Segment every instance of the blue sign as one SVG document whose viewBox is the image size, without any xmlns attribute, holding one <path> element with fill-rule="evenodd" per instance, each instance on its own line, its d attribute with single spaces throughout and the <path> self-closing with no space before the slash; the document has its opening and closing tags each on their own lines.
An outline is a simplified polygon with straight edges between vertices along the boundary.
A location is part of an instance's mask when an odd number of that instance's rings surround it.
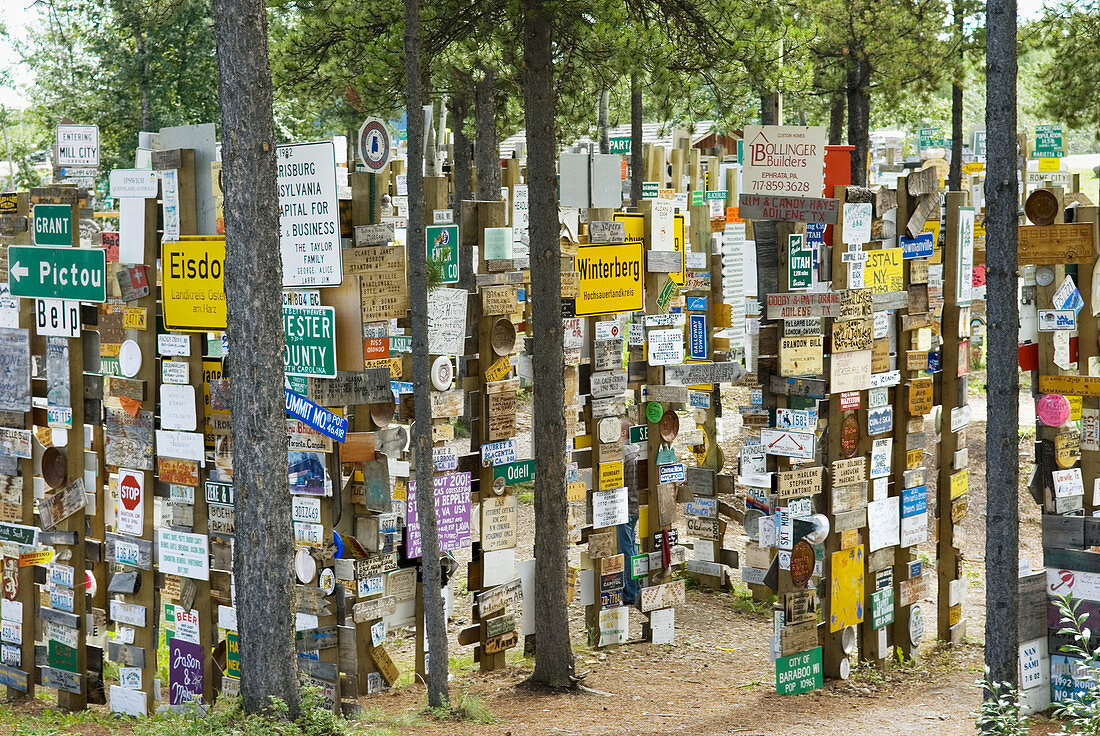
<svg viewBox="0 0 1100 736">
<path fill-rule="evenodd" d="M 288 389 L 285 389 L 285 408 L 287 414 L 303 422 L 319 432 L 339 442 L 344 442 L 346 438 L 347 426 L 347 420 L 333 413 L 304 397 Z"/>
<path fill-rule="evenodd" d="M 707 298 L 704 296 L 686 296 L 686 309 L 690 311 L 706 311 L 707 307 Z"/>
<path fill-rule="evenodd" d="M 390 382 L 391 390 L 395 395 L 408 394 L 412 394 L 414 391 L 412 382 L 408 382 L 391 380 Z"/>
<path fill-rule="evenodd" d="M 868 434 L 872 436 L 883 434 L 891 431 L 893 422 L 893 407 L 888 405 L 877 409 L 869 409 L 867 415 Z"/>
<path fill-rule="evenodd" d="M 683 463 L 675 463 L 677 464 L 663 465 L 658 466 L 659 474 L 659 483 L 663 484 L 665 483 L 686 482 L 685 469 Z"/>
<path fill-rule="evenodd" d="M 698 360 L 705 360 L 709 358 L 707 335 L 707 329 L 706 316 L 703 314 L 691 314 L 688 316 L 689 322 L 689 355 L 691 359 Z"/>
<path fill-rule="evenodd" d="M 916 238 L 900 237 L 900 241 L 903 251 L 903 260 L 908 260 L 912 259 L 932 256 L 934 249 L 934 234 L 930 232 L 924 232 L 919 234 Z"/>
<path fill-rule="evenodd" d="M 941 366 L 940 353 L 938 352 L 928 352 L 927 368 L 927 372 L 932 373 L 936 373 L 942 370 Z"/>
<path fill-rule="evenodd" d="M 823 223 L 807 223 L 806 228 L 806 241 L 808 246 L 815 247 L 819 247 L 824 245 L 824 234 L 827 226 Z"/>
<path fill-rule="evenodd" d="M 915 487 L 902 490 L 901 499 L 901 509 L 900 514 L 901 518 L 906 518 L 918 515 L 927 511 L 927 497 L 926 486 L 922 486 Z"/>
</svg>

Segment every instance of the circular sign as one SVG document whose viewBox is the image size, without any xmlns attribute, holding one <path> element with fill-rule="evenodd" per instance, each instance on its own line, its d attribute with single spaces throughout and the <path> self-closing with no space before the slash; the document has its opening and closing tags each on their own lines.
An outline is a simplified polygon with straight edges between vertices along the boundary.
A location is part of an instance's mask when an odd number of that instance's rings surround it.
<svg viewBox="0 0 1100 736">
<path fill-rule="evenodd" d="M 309 584 L 315 579 L 317 571 L 317 562 L 307 550 L 303 549 L 299 549 L 295 556 L 294 566 L 296 575 L 300 583 L 305 584 Z"/>
<path fill-rule="evenodd" d="M 680 424 L 678 415 L 674 410 L 663 414 L 659 422 L 659 432 L 663 441 L 671 444 L 678 434 Z"/>
<path fill-rule="evenodd" d="M 794 546 L 790 555 L 790 573 L 793 585 L 799 589 L 804 588 L 812 576 L 816 561 L 816 557 L 812 545 L 805 539 L 801 539 Z"/>
<path fill-rule="evenodd" d="M 1052 268 L 1048 266 L 1040 266 L 1036 268 L 1035 275 L 1036 283 L 1040 286 L 1048 286 L 1052 284 L 1055 276 Z"/>
<path fill-rule="evenodd" d="M 332 594 L 335 588 L 336 578 L 332 568 L 325 568 L 321 573 L 319 579 L 319 586 L 326 595 Z"/>
<path fill-rule="evenodd" d="M 52 488 L 57 488 L 65 484 L 68 472 L 66 455 L 62 450 L 56 447 L 45 448 L 41 461 L 42 475 L 46 485 Z"/>
<path fill-rule="evenodd" d="M 139 372 L 142 362 L 142 354 L 141 349 L 137 342 L 133 340 L 126 340 L 120 345 L 119 357 L 120 367 L 124 376 L 129 377 L 133 377 Z"/>
<path fill-rule="evenodd" d="M 646 407 L 646 416 L 648 421 L 652 423 L 656 423 L 660 421 L 664 413 L 664 409 L 660 403 L 655 401 L 649 401 Z"/>
<path fill-rule="evenodd" d="M 134 511 L 141 502 L 141 485 L 133 472 L 126 472 L 121 474 L 119 485 L 120 493 L 120 499 L 124 508 L 128 511 Z"/>
<path fill-rule="evenodd" d="M 1059 203 L 1057 196 L 1048 189 L 1035 189 L 1028 197 L 1025 203 L 1025 213 L 1032 224 L 1045 226 L 1053 224 L 1058 215 Z"/>
<path fill-rule="evenodd" d="M 395 410 L 395 403 L 391 401 L 389 402 L 374 403 L 370 405 L 370 415 L 372 420 L 377 427 L 381 429 L 386 429 L 391 423 Z"/>
<path fill-rule="evenodd" d="M 850 671 L 851 667 L 849 659 L 846 657 L 840 660 L 838 671 L 839 678 L 842 680 L 847 680 L 850 675 Z"/>
<path fill-rule="evenodd" d="M 509 318 L 499 318 L 493 325 L 490 335 L 490 341 L 493 352 L 498 356 L 502 357 L 511 353 L 515 347 L 516 339 L 516 330 L 514 325 Z"/>
<path fill-rule="evenodd" d="M 908 626 L 909 632 L 910 642 L 913 647 L 918 647 L 923 639 L 924 629 L 923 621 L 919 604 L 913 604 L 910 609 Z"/>
<path fill-rule="evenodd" d="M 90 596 L 95 596 L 98 588 L 98 584 L 92 571 L 86 569 L 86 575 L 85 580 L 87 592 Z"/>
<path fill-rule="evenodd" d="M 506 485 L 506 479 L 503 477 L 496 477 L 493 482 L 492 489 L 495 495 L 500 496 L 504 493 Z"/>
<path fill-rule="evenodd" d="M 854 413 L 849 413 L 842 422 L 841 429 L 841 447 L 842 453 L 845 458 L 851 458 L 856 455 L 861 435 L 858 419 Z"/>
<path fill-rule="evenodd" d="M 333 555 L 335 559 L 342 559 L 344 555 L 344 544 L 341 535 L 337 532 L 333 530 L 333 545 L 335 548 Z"/>
<path fill-rule="evenodd" d="M 389 130 L 381 119 L 372 117 L 366 119 L 359 130 L 358 141 L 358 155 L 370 173 L 379 173 L 390 161 L 390 148 L 391 144 Z"/>
<path fill-rule="evenodd" d="M 1058 427 L 1064 424 L 1069 418 L 1071 410 L 1070 403 L 1066 397 L 1058 394 L 1045 394 L 1036 403 L 1036 414 L 1038 418 L 1045 426 Z"/>
<path fill-rule="evenodd" d="M 431 381 L 434 388 L 441 391 L 445 391 L 450 387 L 454 377 L 454 370 L 452 362 L 448 356 L 438 356 L 433 362 L 431 370 Z"/>
</svg>

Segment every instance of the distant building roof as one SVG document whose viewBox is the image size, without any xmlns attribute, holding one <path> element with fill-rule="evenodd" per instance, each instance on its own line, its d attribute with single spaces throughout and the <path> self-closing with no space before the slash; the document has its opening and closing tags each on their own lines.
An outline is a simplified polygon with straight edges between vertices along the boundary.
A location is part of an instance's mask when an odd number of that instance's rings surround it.
<svg viewBox="0 0 1100 736">
<path fill-rule="evenodd" d="M 644 143 L 673 147 L 673 134 L 686 135 L 689 124 L 694 126 L 690 133 L 692 144 L 696 143 L 711 134 L 714 122 L 709 120 L 690 123 L 674 123 L 670 122 L 656 123 L 642 123 L 642 138 Z M 521 130 L 502 141 L 500 145 L 500 154 L 502 158 L 513 158 L 518 147 L 525 147 L 526 137 L 526 130 Z M 609 137 L 625 137 L 631 135 L 631 125 L 627 123 L 609 128 Z M 569 147 L 590 145 L 596 142 L 591 137 L 585 136 L 570 142 Z M 719 139 L 726 137 L 720 134 Z"/>
</svg>

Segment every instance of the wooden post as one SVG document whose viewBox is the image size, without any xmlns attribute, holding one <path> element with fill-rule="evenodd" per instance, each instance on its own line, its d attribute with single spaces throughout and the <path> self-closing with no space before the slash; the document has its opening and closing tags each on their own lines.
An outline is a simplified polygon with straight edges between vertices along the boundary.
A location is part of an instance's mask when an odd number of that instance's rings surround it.
<svg viewBox="0 0 1100 736">
<path fill-rule="evenodd" d="M 960 245 L 960 209 L 967 200 L 965 192 L 948 192 L 946 196 L 946 216 L 943 235 L 943 267 L 944 275 L 940 359 L 941 363 L 940 384 L 941 412 L 937 496 L 939 512 L 937 549 L 938 563 L 937 630 L 939 639 L 954 643 L 961 643 L 965 630 L 962 601 L 965 597 L 966 582 L 961 571 L 962 556 L 954 537 L 954 521 L 959 503 L 968 503 L 970 496 L 953 497 L 951 478 L 955 473 L 966 468 L 966 457 L 955 458 L 960 448 L 966 456 L 965 428 L 956 433 L 952 428 L 954 409 L 967 407 L 967 378 L 970 346 L 960 343 L 961 310 L 955 295 L 958 282 L 962 279 L 973 279 L 972 271 L 964 273 L 958 272 L 958 256 Z M 967 363 L 960 363 L 961 353 Z"/>
</svg>

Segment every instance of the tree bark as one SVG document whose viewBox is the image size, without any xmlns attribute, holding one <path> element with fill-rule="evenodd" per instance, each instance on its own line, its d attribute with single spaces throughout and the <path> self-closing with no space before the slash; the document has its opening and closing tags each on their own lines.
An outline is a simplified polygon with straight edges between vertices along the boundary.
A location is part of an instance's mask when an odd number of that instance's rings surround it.
<svg viewBox="0 0 1100 736">
<path fill-rule="evenodd" d="M 828 140 L 830 145 L 842 145 L 844 138 L 845 114 L 845 107 L 846 101 L 843 89 L 838 89 L 831 95 L 830 106 L 830 118 Z"/>
<path fill-rule="evenodd" d="M 1018 473 L 1018 411 L 1017 201 L 1017 5 L 1016 0 L 989 0 L 987 5 L 986 90 L 987 169 L 985 189 L 987 242 L 998 244 L 987 251 L 988 412 L 986 465 L 987 483 L 985 572 L 988 583 L 986 593 L 985 661 L 990 671 L 988 680 L 1017 686 L 1018 633 L 1015 621 L 1018 604 Z"/>
<path fill-rule="evenodd" d="M 461 87 L 453 92 L 448 98 L 448 104 L 454 141 L 452 165 L 454 188 L 455 189 L 453 215 L 454 222 L 461 222 L 461 201 L 470 199 L 472 195 L 472 153 L 471 144 L 466 134 L 466 120 L 469 114 L 469 98 L 467 88 Z M 461 257 L 460 263 L 459 288 L 473 291 L 473 266 L 471 257 Z"/>
<path fill-rule="evenodd" d="M 412 430 L 415 467 L 416 502 L 421 534 L 421 578 L 423 589 L 425 640 L 427 647 L 427 692 L 429 707 L 443 707 L 448 701 L 447 669 L 448 661 L 446 625 L 441 594 L 441 572 L 433 479 L 429 357 L 428 350 L 428 284 L 425 236 L 425 208 L 423 182 L 423 144 L 420 13 L 420 0 L 405 0 L 404 55 L 405 59 L 406 108 L 409 112 L 407 186 L 409 205 L 407 248 L 410 276 L 410 313 L 415 420 Z"/>
<path fill-rule="evenodd" d="M 959 67 L 952 85 L 952 136 L 951 157 L 948 181 L 948 189 L 954 191 L 961 190 L 962 170 L 963 123 L 963 89 L 961 79 L 963 72 L 963 47 L 964 17 L 960 0 L 953 0 L 955 38 L 958 45 L 958 60 Z"/>
<path fill-rule="evenodd" d="M 230 376 L 231 428 L 237 529 L 234 557 L 236 611 L 239 630 L 242 679 L 240 689 L 246 712 L 267 710 L 272 696 L 282 699 L 296 716 L 300 704 L 292 597 L 293 533 L 288 479 L 283 357 L 282 282 L 272 83 L 269 64 L 266 6 L 262 0 L 213 0 L 213 10 L 219 79 L 226 244 L 225 284 L 230 352 L 225 371 Z"/>
<path fill-rule="evenodd" d="M 848 120 L 848 144 L 854 147 L 851 159 L 851 184 L 857 186 L 867 186 L 867 165 L 869 149 L 870 81 L 870 66 L 868 61 L 858 56 L 853 56 L 850 61 L 847 84 Z"/>
<path fill-rule="evenodd" d="M 606 87 L 600 90 L 599 97 L 598 122 L 599 138 L 599 152 L 602 154 L 609 154 L 609 91 Z"/>
<path fill-rule="evenodd" d="M 780 125 L 780 96 L 778 92 L 770 91 L 761 94 L 760 98 L 761 110 L 761 125 Z"/>
<path fill-rule="evenodd" d="M 535 597 L 537 654 L 531 681 L 544 686 L 569 687 L 575 666 L 570 641 L 567 601 L 567 502 L 565 468 L 566 437 L 564 415 L 563 332 L 561 322 L 561 279 L 556 168 L 555 90 L 552 50 L 553 5 L 539 0 L 524 0 L 524 103 L 528 156 L 528 179 L 530 203 L 530 247 L 533 297 L 532 310 L 534 335 L 533 368 L 539 379 L 534 386 L 533 411 L 539 422 L 539 441 L 535 443 L 534 456 L 536 468 L 534 494 L 535 528 Z"/>
<path fill-rule="evenodd" d="M 642 124 L 643 126 L 643 106 L 642 91 L 637 72 L 631 74 L 631 199 L 635 208 L 640 207 L 640 202 L 642 198 L 644 174 L 644 162 L 643 157 L 644 149 Z"/>
<path fill-rule="evenodd" d="M 495 108 L 498 73 L 495 68 L 479 64 L 483 76 L 475 83 L 476 113 L 476 134 L 475 145 L 477 198 L 481 201 L 497 201 L 501 199 L 501 172 L 499 146 L 497 133 Z"/>
</svg>

